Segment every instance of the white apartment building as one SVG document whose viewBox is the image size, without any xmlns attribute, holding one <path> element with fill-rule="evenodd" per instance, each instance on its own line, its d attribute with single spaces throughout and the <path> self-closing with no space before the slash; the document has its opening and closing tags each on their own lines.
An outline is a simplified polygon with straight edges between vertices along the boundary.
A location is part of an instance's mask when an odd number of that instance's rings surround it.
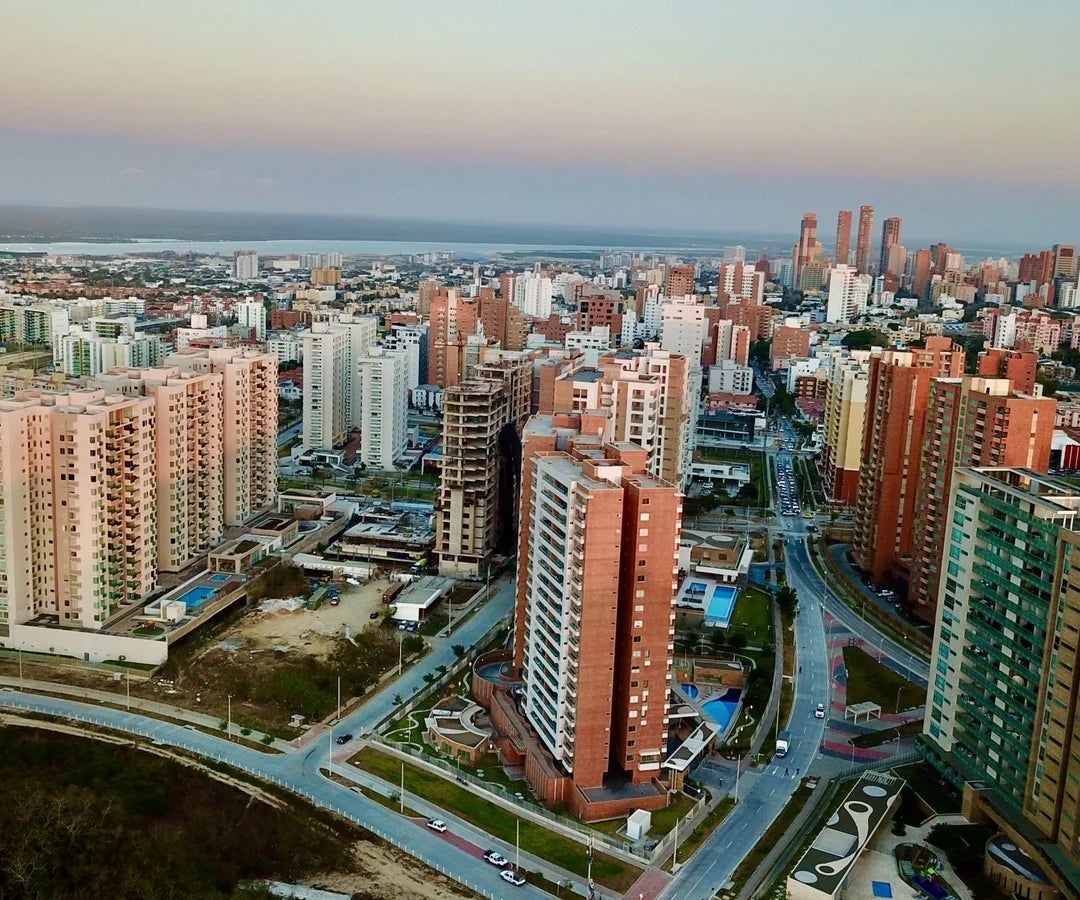
<svg viewBox="0 0 1080 900">
<path fill-rule="evenodd" d="M 189 347 L 193 340 L 213 339 L 228 340 L 228 329 L 224 325 L 212 327 L 208 325 L 208 317 L 204 314 L 192 314 L 190 320 L 190 327 L 176 328 L 176 350 L 183 350 Z"/>
<path fill-rule="evenodd" d="M 242 327 L 251 328 L 254 339 L 265 342 L 267 329 L 267 317 L 265 304 L 258 300 L 236 303 L 235 309 L 238 324 Z"/>
<path fill-rule="evenodd" d="M 259 261 L 257 252 L 253 250 L 239 250 L 234 252 L 233 269 L 233 276 L 235 280 L 242 281 L 253 280 L 258 277 Z"/>
<path fill-rule="evenodd" d="M 593 326 L 589 331 L 573 331 L 567 333 L 564 343 L 565 348 L 569 350 L 582 350 L 585 365 L 595 366 L 600 354 L 607 352 L 612 348 L 612 341 L 609 325 Z"/>
<path fill-rule="evenodd" d="M 690 360 L 692 365 L 700 370 L 703 347 L 708 333 L 708 323 L 705 313 L 705 307 L 690 296 L 686 301 L 669 301 L 663 304 L 661 317 L 660 346 L 667 352 L 681 355 Z"/>
<path fill-rule="evenodd" d="M 278 359 L 279 363 L 290 362 L 303 362 L 303 343 L 301 335 L 294 332 L 286 331 L 272 333 L 266 341 L 267 352 L 272 354 Z"/>
<path fill-rule="evenodd" d="M 826 322 L 845 324 L 851 322 L 861 314 L 866 308 L 871 285 L 871 280 L 869 276 L 859 274 L 856 268 L 840 264 L 831 270 L 826 310 Z"/>
<path fill-rule="evenodd" d="M 551 279 L 533 272 L 523 272 L 514 279 L 514 303 L 526 316 L 547 319 L 551 313 L 552 305 L 553 289 Z"/>
<path fill-rule="evenodd" d="M 342 318 L 331 321 L 316 321 L 303 336 L 303 356 L 305 363 L 305 376 L 303 422 L 303 447 L 310 450 L 332 449 L 343 444 L 350 428 L 362 428 L 363 422 L 359 402 L 353 399 L 359 396 L 357 360 L 367 355 L 375 344 L 377 333 L 377 319 L 373 317 Z"/>
<path fill-rule="evenodd" d="M 756 271 L 753 266 L 749 266 L 739 261 L 722 263 L 718 271 L 718 292 L 727 294 L 732 298 L 744 298 L 749 299 L 756 303 L 762 303 L 765 280 L 764 273 Z"/>
<path fill-rule="evenodd" d="M 752 392 L 754 380 L 753 370 L 748 366 L 740 366 L 734 360 L 724 359 L 709 368 L 708 373 L 708 389 L 710 393 L 728 393 L 740 395 L 748 395 Z"/>
<path fill-rule="evenodd" d="M 158 335 L 136 335 L 122 334 L 116 337 L 98 337 L 75 325 L 66 333 L 56 338 L 53 350 L 54 362 L 61 371 L 72 377 L 92 377 L 115 367 L 145 367 L 157 365 L 161 362 L 165 349 Z"/>
<path fill-rule="evenodd" d="M 383 348 L 373 348 L 368 355 L 357 360 L 358 396 L 360 415 L 362 420 L 360 458 L 366 465 L 384 470 L 393 468 L 395 461 L 401 457 L 407 446 L 407 404 L 408 390 L 406 386 L 407 354 L 403 351 L 390 351 Z"/>
<path fill-rule="evenodd" d="M 422 377 L 426 377 L 427 371 L 428 339 L 428 327 L 424 325 L 395 325 L 382 340 L 382 346 L 389 350 L 399 351 L 405 353 L 406 363 L 406 385 L 409 391 L 419 386 Z"/>
</svg>

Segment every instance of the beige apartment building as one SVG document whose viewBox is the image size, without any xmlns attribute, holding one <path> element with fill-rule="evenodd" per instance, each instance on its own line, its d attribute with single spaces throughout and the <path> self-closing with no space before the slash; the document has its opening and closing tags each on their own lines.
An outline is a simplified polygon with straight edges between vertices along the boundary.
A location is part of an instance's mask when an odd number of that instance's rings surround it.
<svg viewBox="0 0 1080 900">
<path fill-rule="evenodd" d="M 823 484 L 827 499 L 850 507 L 856 503 L 864 432 L 869 381 L 870 362 L 874 351 L 852 351 L 848 354 L 833 356 L 830 361 L 825 408 L 824 447 L 820 463 Z"/>
<path fill-rule="evenodd" d="M 154 402 L 151 398 L 108 396 L 100 389 L 60 394 L 28 393 L 14 400 L 0 401 L 0 496 L 3 502 L 0 530 L 0 625 L 22 624 L 43 616 L 65 626 L 98 630 L 114 612 L 144 599 L 155 587 L 157 547 Z"/>
<path fill-rule="evenodd" d="M 223 376 L 218 373 L 197 374 L 164 367 L 152 369 L 115 369 L 96 378 L 95 383 L 111 394 L 151 397 L 155 407 L 157 558 L 158 570 L 178 572 L 222 540 L 224 525 L 224 459 Z"/>
<path fill-rule="evenodd" d="M 235 348 L 189 349 L 168 356 L 165 363 L 182 371 L 222 375 L 223 425 L 222 429 L 224 513 L 225 526 L 240 525 L 275 503 L 277 494 L 277 443 L 278 421 L 277 358 L 273 354 Z"/>
</svg>

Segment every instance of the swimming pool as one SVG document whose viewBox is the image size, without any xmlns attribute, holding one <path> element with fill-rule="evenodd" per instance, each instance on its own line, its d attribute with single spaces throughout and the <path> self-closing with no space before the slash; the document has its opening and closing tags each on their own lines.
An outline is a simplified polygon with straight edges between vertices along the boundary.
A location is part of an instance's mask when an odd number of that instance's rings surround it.
<svg viewBox="0 0 1080 900">
<path fill-rule="evenodd" d="M 202 605 L 216 593 L 216 589 L 201 586 L 191 588 L 183 594 L 173 599 L 184 602 L 189 609 L 195 609 Z"/>
<path fill-rule="evenodd" d="M 702 707 L 702 712 L 719 726 L 722 732 L 726 729 L 735 713 L 739 703 L 739 690 L 730 690 L 723 696 L 707 701 Z"/>
<path fill-rule="evenodd" d="M 219 573 L 214 575 L 210 576 L 209 580 L 213 582 L 220 583 L 224 583 L 229 581 L 232 576 L 227 573 Z"/>
<path fill-rule="evenodd" d="M 705 624 L 710 626 L 726 628 L 729 624 L 734 607 L 738 591 L 735 587 L 728 585 L 715 585 L 705 613 Z"/>
<path fill-rule="evenodd" d="M 686 593 L 689 595 L 702 594 L 705 593 L 707 586 L 704 582 L 692 582 L 688 585 Z"/>
<path fill-rule="evenodd" d="M 696 685 L 692 683 L 687 683 L 682 685 L 683 690 L 689 699 L 696 699 L 699 693 L 699 691 Z"/>
</svg>

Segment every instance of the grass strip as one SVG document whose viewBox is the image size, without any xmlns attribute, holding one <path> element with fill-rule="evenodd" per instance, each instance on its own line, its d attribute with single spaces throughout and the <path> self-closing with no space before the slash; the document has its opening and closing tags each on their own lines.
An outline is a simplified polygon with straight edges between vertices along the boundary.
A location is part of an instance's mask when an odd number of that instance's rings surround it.
<svg viewBox="0 0 1080 900">
<path fill-rule="evenodd" d="M 510 844 L 515 843 L 517 823 L 520 822 L 521 849 L 582 877 L 588 874 L 587 851 L 583 844 L 515 815 L 511 810 L 482 798 L 450 781 L 405 762 L 405 789 L 446 810 Z M 624 893 L 635 882 L 641 870 L 594 849 L 592 870 L 593 880 Z M 401 761 L 372 748 L 365 748 L 350 761 L 358 767 L 393 784 L 397 784 L 401 777 Z"/>
</svg>

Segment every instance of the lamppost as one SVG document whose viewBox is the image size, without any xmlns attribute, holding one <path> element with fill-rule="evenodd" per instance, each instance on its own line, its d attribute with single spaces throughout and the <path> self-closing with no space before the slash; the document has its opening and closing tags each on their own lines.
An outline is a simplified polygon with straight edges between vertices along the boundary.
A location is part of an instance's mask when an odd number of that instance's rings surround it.
<svg viewBox="0 0 1080 900">
<path fill-rule="evenodd" d="M 899 707 L 903 685 L 898 686 L 896 705 L 896 714 L 900 713 L 899 712 Z"/>
<path fill-rule="evenodd" d="M 228 740 L 232 740 L 231 731 L 231 694 L 227 696 L 227 727 L 226 731 Z"/>
</svg>

